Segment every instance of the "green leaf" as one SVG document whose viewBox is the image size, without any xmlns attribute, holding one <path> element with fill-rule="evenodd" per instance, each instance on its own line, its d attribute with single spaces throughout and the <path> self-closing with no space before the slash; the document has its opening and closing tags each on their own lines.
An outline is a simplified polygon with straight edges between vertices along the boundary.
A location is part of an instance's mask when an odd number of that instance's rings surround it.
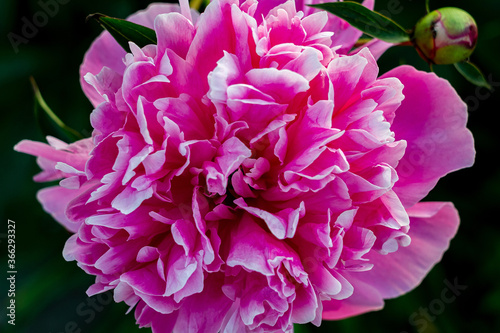
<svg viewBox="0 0 500 333">
<path fill-rule="evenodd" d="M 427 14 L 428 13 L 430 13 L 429 1 L 431 0 L 426 0 L 425 5 Z"/>
<path fill-rule="evenodd" d="M 345 2 L 326 3 L 311 5 L 309 6 L 316 8 L 323 9 L 345 20 L 350 24 L 368 35 L 390 43 L 402 43 L 407 42 L 411 39 L 409 33 L 397 23 L 389 18 L 379 13 L 372 11 L 358 3 L 350 1 L 343 1 Z"/>
<path fill-rule="evenodd" d="M 83 138 L 83 136 L 77 131 L 71 128 L 64 123 L 50 108 L 46 103 L 42 96 L 34 78 L 30 77 L 31 84 L 33 88 L 34 92 L 35 102 L 34 108 L 35 118 L 37 119 L 39 126 L 41 130 L 44 135 L 51 135 L 57 137 L 64 137 L 71 142 L 73 142 Z"/>
<path fill-rule="evenodd" d="M 485 78 L 481 71 L 477 66 L 470 62 L 461 62 L 453 64 L 459 72 L 461 74 L 470 82 L 478 86 L 487 88 L 491 90 L 492 88 Z"/>
<path fill-rule="evenodd" d="M 131 41 L 138 45 L 139 47 L 143 47 L 149 44 L 157 44 L 157 38 L 154 30 L 122 19 L 114 18 L 98 13 L 87 16 L 87 20 L 92 19 L 96 21 L 111 34 L 114 39 L 120 44 L 125 51 L 129 52 L 129 46 L 128 42 Z"/>
</svg>

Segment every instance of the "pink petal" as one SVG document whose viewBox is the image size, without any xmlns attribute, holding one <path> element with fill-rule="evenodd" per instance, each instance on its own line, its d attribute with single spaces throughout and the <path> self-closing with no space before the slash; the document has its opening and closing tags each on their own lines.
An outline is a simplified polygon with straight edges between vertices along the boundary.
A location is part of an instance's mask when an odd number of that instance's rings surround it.
<svg viewBox="0 0 500 333">
<path fill-rule="evenodd" d="M 191 43 L 194 36 L 195 30 L 191 21 L 179 13 L 173 12 L 175 13 L 161 14 L 156 18 L 154 24 L 158 42 L 158 58 L 163 57 L 166 49 L 168 48 L 177 53 L 180 57 L 185 58 L 189 49 Z"/>
<path fill-rule="evenodd" d="M 197 262 L 192 258 L 186 257 L 181 247 L 175 246 L 168 256 L 168 261 L 165 268 L 166 272 L 166 285 L 165 296 L 169 296 L 175 293 L 182 292 L 182 289 L 186 288 L 193 289 L 189 294 L 197 293 L 203 291 L 203 274 Z M 189 288 L 189 279 L 195 277 L 198 282 L 194 284 L 194 288 Z M 180 300 L 175 298 L 175 294 L 174 298 L 178 303 Z"/>
<path fill-rule="evenodd" d="M 328 22 L 323 30 L 328 31 L 332 31 L 335 33 L 332 39 L 332 46 L 343 46 L 336 53 L 347 54 L 361 36 L 362 32 L 350 25 L 345 21 L 332 14 L 328 13 Z M 297 10 L 302 10 L 306 15 L 310 15 L 313 12 L 318 10 L 305 6 L 309 4 L 315 4 L 329 2 L 336 2 L 340 0 L 299 0 L 297 3 Z M 375 0 L 365 0 L 362 4 L 366 7 L 373 10 Z"/>
<path fill-rule="evenodd" d="M 77 190 L 64 188 L 59 186 L 54 186 L 52 187 L 44 188 L 37 193 L 37 198 L 42 205 L 45 211 L 52 215 L 53 218 L 61 224 L 68 230 L 74 233 L 78 231 L 80 223 L 76 223 L 69 220 L 66 215 L 66 209 L 69 203 L 82 192 L 82 188 Z"/>
<path fill-rule="evenodd" d="M 358 53 L 361 49 L 366 48 L 364 47 L 368 48 L 374 57 L 374 58 L 378 60 L 386 50 L 395 45 L 378 39 L 373 39 L 367 43 L 351 52 L 350 55 Z"/>
<path fill-rule="evenodd" d="M 126 67 L 123 62 L 126 52 L 111 36 L 106 30 L 96 39 L 85 55 L 84 60 L 80 68 L 80 81 L 83 91 L 95 107 L 104 101 L 103 97 L 89 84 L 84 80 L 84 76 L 88 73 L 96 75 L 101 71 L 103 67 L 107 67 L 122 76 Z M 178 5 L 166 4 L 151 4 L 147 9 L 137 12 L 126 19 L 130 21 L 153 29 L 155 17 L 160 14 L 174 12 L 180 12 L 180 8 Z"/>
<path fill-rule="evenodd" d="M 204 281 L 205 285 L 202 292 L 194 295 L 184 300 L 183 305 L 179 310 L 176 325 L 173 331 L 178 332 L 194 333 L 201 332 L 216 332 L 220 331 L 223 320 L 232 303 L 232 301 L 223 294 L 222 289 L 224 278 L 218 274 L 209 274 Z M 154 332 L 172 332 L 172 331 L 163 330 L 162 326 L 153 321 L 153 328 Z"/>
<path fill-rule="evenodd" d="M 248 206 L 242 197 L 233 201 L 237 205 L 242 209 L 264 221 L 273 235 L 279 239 L 292 238 L 295 234 L 300 218 L 304 216 L 305 212 L 304 204 L 302 201 L 297 209 L 288 208 L 275 213 L 271 213 L 265 210 L 255 207 Z"/>
<path fill-rule="evenodd" d="M 359 279 L 374 286 L 380 293 L 383 298 L 394 298 L 407 292 L 418 286 L 434 265 L 440 261 L 444 253 L 448 249 L 450 241 L 457 232 L 459 221 L 458 213 L 452 203 L 440 202 L 419 203 L 407 210 L 410 217 L 410 229 L 408 234 L 412 240 L 408 247 L 399 247 L 398 251 L 384 256 L 372 250 L 366 257 L 375 265 L 372 270 L 359 275 Z"/>
<path fill-rule="evenodd" d="M 229 267 L 241 266 L 250 271 L 258 272 L 263 275 L 270 276 L 274 275 L 274 271 L 270 261 L 277 257 L 284 258 L 290 258 L 290 260 L 298 260 L 297 255 L 290 247 L 273 236 L 257 224 L 249 214 L 244 214 L 240 221 L 238 222 L 238 226 L 232 236 L 229 252 L 226 262 Z"/>
<path fill-rule="evenodd" d="M 135 241 L 130 241 L 126 242 L 114 247 L 112 247 L 95 262 L 95 268 L 101 270 L 103 274 L 111 274 L 122 273 L 128 267 L 132 264 L 135 264 L 135 260 L 137 256 L 138 252 L 142 246 L 142 240 L 137 240 Z"/>
<path fill-rule="evenodd" d="M 328 73 L 332 82 L 335 91 L 334 98 L 336 111 L 341 109 L 350 104 L 349 99 L 354 95 L 363 90 L 377 78 L 378 74 L 378 67 L 375 60 L 367 48 L 365 48 L 357 54 L 353 56 L 346 56 L 333 59 L 328 66 Z"/>
<path fill-rule="evenodd" d="M 409 66 L 401 66 L 387 73 L 383 77 L 396 77 L 404 84 L 403 94 L 406 96 L 397 112 L 391 128 L 395 134 L 395 140 L 406 140 L 408 144 L 405 154 L 397 168 L 399 179 L 394 188 L 406 208 L 410 207 L 423 198 L 435 185 L 439 179 L 448 173 L 472 165 L 474 161 L 475 153 L 472 134 L 466 127 L 467 117 L 467 106 L 460 98 L 448 81 L 437 77 L 434 73 L 429 73 L 418 71 Z"/>
<path fill-rule="evenodd" d="M 247 72 L 246 77 L 251 85 L 274 98 L 279 103 L 289 103 L 298 93 L 306 91 L 309 89 L 309 82 L 302 76 L 289 70 L 278 70 L 274 68 L 264 68 L 260 69 L 253 69 Z"/>
<path fill-rule="evenodd" d="M 238 55 L 236 51 L 235 38 L 234 40 L 235 27 L 233 22 L 244 21 L 240 9 L 233 11 L 231 5 L 238 2 L 234 0 L 218 0 L 212 2 L 200 16 L 197 26 L 197 31 L 186 57 L 187 61 L 195 66 L 196 70 L 201 77 L 205 77 L 215 68 L 217 61 L 223 57 L 224 51 Z"/>
<path fill-rule="evenodd" d="M 208 139 L 212 137 L 214 128 L 210 122 L 211 113 L 202 111 L 194 99 L 189 94 L 182 94 L 177 98 L 167 98 L 159 99 L 154 102 L 154 106 L 172 121 L 176 123 L 184 134 L 186 140 L 203 139 Z"/>
<path fill-rule="evenodd" d="M 90 115 L 90 121 L 94 130 L 94 139 L 96 144 L 100 142 L 111 133 L 112 133 L 118 130 L 124 125 L 126 112 L 120 112 L 109 103 L 105 103 L 103 102 L 94 109 Z"/>
<path fill-rule="evenodd" d="M 70 146 L 66 146 L 64 150 L 55 148 L 47 144 L 41 142 L 37 142 L 29 140 L 23 140 L 14 147 L 14 150 L 56 162 L 62 162 L 67 164 L 79 170 L 83 170 L 88 156 L 87 154 L 83 154 L 73 153 L 70 148 Z M 81 141 L 87 141 L 90 139 L 85 139 Z M 77 143 L 72 144 L 76 145 Z"/>
<path fill-rule="evenodd" d="M 165 289 L 165 281 L 161 280 L 158 274 L 155 264 L 151 264 L 139 269 L 126 272 L 121 275 L 120 281 L 125 282 L 137 291 L 149 295 L 162 295 Z"/>
<path fill-rule="evenodd" d="M 84 79 L 87 83 L 93 87 L 104 99 L 115 103 L 115 94 L 121 86 L 123 77 L 115 71 L 107 67 L 103 67 L 101 71 L 96 75 L 89 73 L 85 74 Z"/>
<path fill-rule="evenodd" d="M 127 186 L 124 190 L 113 199 L 112 203 L 112 207 L 120 211 L 121 213 L 126 215 L 129 214 L 139 207 L 143 201 L 149 199 L 153 194 L 153 189 L 150 187 L 140 191 L 135 189 L 131 186 Z"/>
<path fill-rule="evenodd" d="M 209 98 L 215 103 L 219 102 L 224 103 L 228 100 L 227 91 L 228 87 L 233 84 L 242 82 L 242 72 L 240 68 L 238 58 L 233 54 L 228 53 L 224 50 L 224 56 L 217 61 L 217 65 L 213 71 L 208 74 L 208 82 L 210 86 L 210 89 L 208 93 Z"/>
<path fill-rule="evenodd" d="M 458 213 L 451 203 L 437 202 L 428 202 L 418 204 L 407 210 L 411 220 L 409 234 L 412 243 L 406 247 L 400 247 L 397 252 L 386 255 L 382 255 L 374 251 L 369 252 L 365 257 L 375 264 L 372 270 L 358 273 L 354 272 L 345 277 L 353 284 L 354 292 L 352 296 L 345 300 L 324 302 L 323 319 L 341 319 L 383 308 L 383 299 L 397 297 L 417 287 L 436 263 L 440 261 L 450 242 L 457 230 L 459 221 Z"/>
<path fill-rule="evenodd" d="M 382 297 L 378 291 L 368 283 L 363 282 L 356 279 L 356 273 L 352 273 L 351 276 L 344 272 L 346 279 L 353 285 L 353 294 L 346 299 L 340 300 L 323 301 L 323 319 L 332 320 L 337 320 L 350 317 L 371 311 L 379 310 L 383 308 L 384 304 Z"/>
</svg>

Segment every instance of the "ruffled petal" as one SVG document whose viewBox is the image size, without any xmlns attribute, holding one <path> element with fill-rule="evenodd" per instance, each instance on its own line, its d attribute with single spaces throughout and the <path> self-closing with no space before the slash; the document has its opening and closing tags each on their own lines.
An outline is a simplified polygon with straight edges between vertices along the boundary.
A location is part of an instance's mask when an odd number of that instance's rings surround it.
<svg viewBox="0 0 500 333">
<path fill-rule="evenodd" d="M 124 75 L 125 67 L 123 60 L 127 52 L 121 47 L 107 31 L 104 31 L 93 43 L 85 55 L 83 62 L 80 68 L 80 83 L 85 94 L 95 107 L 104 101 L 103 97 L 88 83 L 83 79 L 88 72 L 96 75 L 105 67 L 106 67 L 120 75 Z M 160 14 L 174 12 L 180 12 L 180 6 L 171 4 L 151 4 L 147 9 L 137 12 L 126 19 L 130 21 L 153 29 L 155 17 Z"/>
</svg>

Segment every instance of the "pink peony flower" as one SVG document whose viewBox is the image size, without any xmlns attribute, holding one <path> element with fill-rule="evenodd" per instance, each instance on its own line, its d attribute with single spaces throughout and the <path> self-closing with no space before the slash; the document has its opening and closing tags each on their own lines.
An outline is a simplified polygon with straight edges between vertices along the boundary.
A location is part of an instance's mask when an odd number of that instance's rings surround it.
<svg viewBox="0 0 500 333">
<path fill-rule="evenodd" d="M 292 331 L 294 322 L 320 324 L 322 319 L 339 319 L 383 308 L 384 299 L 396 297 L 416 287 L 446 250 L 460 220 L 451 202 L 420 202 L 444 174 L 474 164 L 473 138 L 466 128 L 466 106 L 447 81 L 404 65 L 379 77 L 376 61 L 368 47 L 348 54 L 360 33 L 327 13 L 310 9 L 292 1 L 214 0 L 201 15 L 189 10 L 186 0 L 180 6 L 155 4 L 129 19 L 155 29 L 159 43 L 141 48 L 130 42 L 132 53 L 126 54 L 105 31 L 93 44 L 81 68 L 83 89 L 95 107 L 91 115 L 92 137 L 69 145 L 48 137 L 49 145 L 22 140 L 14 149 L 37 156 L 43 172 L 34 179 L 38 181 L 61 179 L 60 185 L 40 191 L 38 197 L 44 208 L 72 233 L 64 249 L 65 260 L 76 260 L 83 270 L 97 277 L 87 294 L 92 295 L 113 289 L 115 301 L 128 303 L 141 327 L 152 327 L 153 332 L 197 332 Z"/>
</svg>

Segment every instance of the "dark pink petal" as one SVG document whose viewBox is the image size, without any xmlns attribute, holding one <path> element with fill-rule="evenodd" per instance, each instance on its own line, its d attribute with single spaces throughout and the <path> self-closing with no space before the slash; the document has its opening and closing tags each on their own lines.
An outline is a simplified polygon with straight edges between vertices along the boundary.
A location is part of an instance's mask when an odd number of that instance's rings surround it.
<svg viewBox="0 0 500 333">
<path fill-rule="evenodd" d="M 266 17 L 273 8 L 278 6 L 288 1 L 286 0 L 270 0 L 268 1 L 259 1 L 255 12 L 254 17 L 256 17 L 257 22 L 260 23 L 261 22 L 263 17 Z"/>
</svg>

